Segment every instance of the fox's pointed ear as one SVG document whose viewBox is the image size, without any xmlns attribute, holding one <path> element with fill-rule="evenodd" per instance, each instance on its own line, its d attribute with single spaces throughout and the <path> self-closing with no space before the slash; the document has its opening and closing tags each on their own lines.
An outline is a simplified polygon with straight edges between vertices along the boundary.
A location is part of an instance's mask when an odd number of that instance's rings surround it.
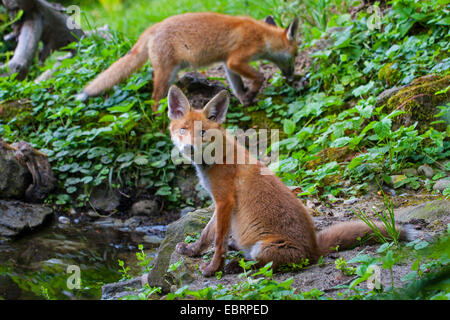
<svg viewBox="0 0 450 320">
<path fill-rule="evenodd" d="M 298 18 L 296 16 L 294 19 L 288 27 L 285 32 L 286 32 L 286 36 L 289 41 L 295 40 L 296 38 L 297 33 L 299 24 Z"/>
<path fill-rule="evenodd" d="M 203 110 L 204 116 L 210 120 L 220 123 L 223 123 L 225 120 L 227 111 L 229 104 L 229 95 L 226 90 L 222 90 L 207 103 Z"/>
<path fill-rule="evenodd" d="M 277 25 L 273 17 L 269 15 L 270 16 L 267 16 L 264 20 L 264 22 L 270 25 L 277 26 Z"/>
<path fill-rule="evenodd" d="M 173 85 L 169 88 L 168 97 L 168 115 L 170 120 L 178 119 L 182 118 L 190 109 L 190 105 L 188 100 L 181 90 L 177 86 Z"/>
</svg>

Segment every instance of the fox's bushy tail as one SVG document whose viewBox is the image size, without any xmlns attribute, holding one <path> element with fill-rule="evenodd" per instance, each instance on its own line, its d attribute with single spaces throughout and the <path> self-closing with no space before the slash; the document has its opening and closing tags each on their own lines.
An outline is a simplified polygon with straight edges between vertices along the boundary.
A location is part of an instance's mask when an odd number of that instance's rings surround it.
<svg viewBox="0 0 450 320">
<path fill-rule="evenodd" d="M 337 246 L 339 250 L 343 250 L 356 246 L 360 240 L 369 237 L 371 242 L 376 241 L 376 237 L 370 227 L 362 221 L 351 221 L 337 224 L 323 230 L 317 234 L 317 240 L 321 255 L 325 256 L 335 250 Z M 411 241 L 419 237 L 421 235 L 410 225 L 396 225 L 396 230 L 400 231 L 400 235 L 399 239 L 402 240 Z M 376 225 L 385 238 L 390 238 L 384 226 L 380 221 Z"/>
<path fill-rule="evenodd" d="M 79 98 L 82 100 L 87 97 L 100 95 L 101 93 L 128 78 L 133 73 L 143 66 L 149 58 L 149 54 L 145 38 L 141 38 L 126 55 L 122 57 L 114 63 L 106 70 L 104 71 L 85 87 Z"/>
</svg>

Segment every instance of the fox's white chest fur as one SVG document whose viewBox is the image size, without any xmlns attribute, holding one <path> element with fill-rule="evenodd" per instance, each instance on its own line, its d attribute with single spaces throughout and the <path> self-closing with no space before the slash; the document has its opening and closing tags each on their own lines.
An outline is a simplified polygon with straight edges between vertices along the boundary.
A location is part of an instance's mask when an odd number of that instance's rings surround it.
<svg viewBox="0 0 450 320">
<path fill-rule="evenodd" d="M 204 165 L 198 164 L 193 161 L 192 162 L 196 170 L 197 176 L 201 185 L 208 193 L 214 202 L 214 198 L 211 189 L 210 179 L 205 171 L 209 169 L 204 167 L 206 166 Z"/>
</svg>

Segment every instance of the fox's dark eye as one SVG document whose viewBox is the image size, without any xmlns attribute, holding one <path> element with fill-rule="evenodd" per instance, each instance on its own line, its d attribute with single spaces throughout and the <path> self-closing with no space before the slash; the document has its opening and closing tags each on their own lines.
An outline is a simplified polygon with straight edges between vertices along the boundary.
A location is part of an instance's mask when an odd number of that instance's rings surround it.
<svg viewBox="0 0 450 320">
<path fill-rule="evenodd" d="M 179 131 L 180 134 L 183 135 L 186 133 L 186 129 L 185 128 L 181 128 Z"/>
</svg>

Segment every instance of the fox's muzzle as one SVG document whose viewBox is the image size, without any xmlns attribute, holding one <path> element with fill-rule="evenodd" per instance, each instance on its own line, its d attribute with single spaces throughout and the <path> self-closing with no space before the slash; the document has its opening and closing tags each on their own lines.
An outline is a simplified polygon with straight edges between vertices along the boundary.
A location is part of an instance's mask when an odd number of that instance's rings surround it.
<svg viewBox="0 0 450 320">
<path fill-rule="evenodd" d="M 282 71 L 282 75 L 284 79 L 285 79 L 288 84 L 292 84 L 294 80 L 294 71 L 295 71 L 294 67 L 290 67 L 280 70 Z"/>
</svg>

